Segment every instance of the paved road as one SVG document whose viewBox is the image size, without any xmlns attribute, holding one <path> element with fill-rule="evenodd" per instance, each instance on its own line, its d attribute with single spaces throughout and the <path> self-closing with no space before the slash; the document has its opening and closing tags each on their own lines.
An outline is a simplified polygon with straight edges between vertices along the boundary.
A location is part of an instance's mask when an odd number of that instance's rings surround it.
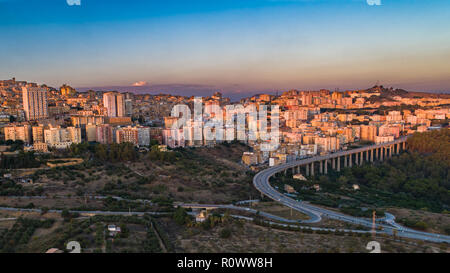
<svg viewBox="0 0 450 273">
<path fill-rule="evenodd" d="M 0 218 L 0 222 L 5 221 L 14 221 L 18 219 L 16 218 Z"/>
<path fill-rule="evenodd" d="M 233 205 L 227 205 L 205 204 L 179 204 L 177 205 L 186 208 L 213 208 L 211 209 L 217 208 L 233 210 L 246 212 L 254 214 L 258 214 L 266 218 L 276 221 L 295 224 L 293 223 L 312 223 L 317 222 L 317 219 L 300 220 L 296 220 L 288 219 L 274 215 L 272 214 L 246 207 L 241 207 Z"/>
<path fill-rule="evenodd" d="M 244 200 L 236 202 L 235 201 L 235 205 L 244 205 L 254 203 L 258 203 L 261 201 L 258 199 L 254 199 L 256 200 Z"/>
<path fill-rule="evenodd" d="M 166 212 L 136 212 L 130 211 L 132 212 L 104 211 L 84 211 L 70 210 L 71 213 L 78 213 L 81 215 L 89 215 L 87 216 L 96 215 L 113 215 L 134 216 L 142 216 L 146 214 L 155 215 L 162 215 L 169 214 Z M 0 207 L 0 211 L 24 212 L 35 212 L 40 213 L 43 211 L 40 209 L 32 209 L 18 208 L 4 207 Z M 49 213 L 62 213 L 62 210 L 48 210 Z"/>
<path fill-rule="evenodd" d="M 401 139 L 394 142 L 381 145 L 377 145 L 369 146 L 353 150 L 340 152 L 325 156 L 318 156 L 276 166 L 259 172 L 253 179 L 253 183 L 257 190 L 268 197 L 298 211 L 302 212 L 310 216 L 313 222 L 321 219 L 322 216 L 337 220 L 368 227 L 372 227 L 372 222 L 367 219 L 354 217 L 342 214 L 337 212 L 314 206 L 306 202 L 298 201 L 288 197 L 274 189 L 269 182 L 270 177 L 289 168 L 290 168 L 300 165 L 304 165 L 318 161 L 368 150 L 402 142 L 405 139 Z M 396 231 L 398 236 L 415 239 L 437 242 L 445 242 L 450 243 L 450 236 L 443 235 L 418 231 L 403 227 L 395 223 L 393 216 L 389 215 L 385 221 L 386 224 L 377 223 L 376 225 L 377 229 L 382 229 L 383 232 L 391 235 Z"/>
</svg>

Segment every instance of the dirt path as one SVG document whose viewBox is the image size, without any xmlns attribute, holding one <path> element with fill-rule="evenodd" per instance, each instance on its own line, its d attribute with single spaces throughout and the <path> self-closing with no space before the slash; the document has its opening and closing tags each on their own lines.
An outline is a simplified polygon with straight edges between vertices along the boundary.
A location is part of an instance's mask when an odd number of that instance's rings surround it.
<svg viewBox="0 0 450 273">
<path fill-rule="evenodd" d="M 158 232 L 155 228 L 153 224 L 154 223 L 151 223 L 151 227 L 157 238 L 159 242 L 160 246 L 162 249 L 163 253 L 167 253 L 168 252 L 166 247 L 160 236 L 160 234 Z"/>
</svg>

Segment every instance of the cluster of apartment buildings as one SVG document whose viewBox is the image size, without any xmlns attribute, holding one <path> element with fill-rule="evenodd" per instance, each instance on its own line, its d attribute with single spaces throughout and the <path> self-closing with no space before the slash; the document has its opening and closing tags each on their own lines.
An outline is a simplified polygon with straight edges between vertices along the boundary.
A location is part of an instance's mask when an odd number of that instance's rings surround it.
<svg viewBox="0 0 450 273">
<path fill-rule="evenodd" d="M 245 152 L 242 157 L 243 163 L 250 166 L 268 163 L 271 166 L 284 163 L 313 155 L 332 153 L 342 149 L 346 149 L 353 145 L 359 145 L 363 142 L 369 142 L 377 144 L 391 142 L 402 136 L 433 129 L 432 120 L 444 121 L 450 118 L 449 99 L 437 99 L 439 103 L 436 104 L 436 99 L 431 99 L 433 107 L 428 104 L 428 109 L 389 111 L 380 114 L 378 110 L 359 111 L 352 108 L 345 108 L 348 103 L 362 102 L 371 95 L 364 92 L 357 92 L 343 93 L 335 92 L 330 95 L 324 90 L 315 93 L 301 92 L 288 92 L 279 97 L 275 97 L 268 95 L 256 97 L 251 100 L 257 103 L 265 102 L 276 103 L 281 106 L 282 111 L 280 121 L 280 144 L 278 148 L 272 151 L 265 151 L 258 148 L 259 145 L 250 143 L 251 152 Z M 402 104 L 416 104 L 418 99 L 411 100 L 407 99 Z M 315 104 L 314 101 L 331 103 L 335 106 Z M 393 98 L 398 102 L 399 98 Z M 314 105 L 309 105 L 312 101 Z"/>
<path fill-rule="evenodd" d="M 433 120 L 445 120 L 449 118 L 450 98 L 429 98 L 393 96 L 389 99 L 382 96 L 383 88 L 377 87 L 366 90 L 347 91 L 343 92 L 326 90 L 314 91 L 303 91 L 291 90 L 279 95 L 262 94 L 243 99 L 237 104 L 232 104 L 218 92 L 209 97 L 203 98 L 200 118 L 191 117 L 182 127 L 174 128 L 179 118 L 170 116 L 174 105 L 185 105 L 193 112 L 196 98 L 161 94 L 158 95 L 92 91 L 80 93 L 68 85 L 63 85 L 59 90 L 47 86 L 12 80 L 0 81 L 0 128 L 6 140 L 22 140 L 38 151 L 46 151 L 48 147 L 60 149 L 85 141 L 107 144 L 129 142 L 137 146 L 146 146 L 153 140 L 172 148 L 198 146 L 211 146 L 226 140 L 206 138 L 207 133 L 215 133 L 219 130 L 227 131 L 230 123 L 235 125 L 238 115 L 229 115 L 227 105 L 242 106 L 244 110 L 253 108 L 259 111 L 263 105 L 268 107 L 267 124 L 268 133 L 275 129 L 274 118 L 271 114 L 271 106 L 279 106 L 279 117 L 276 128 L 279 132 L 276 144 L 261 138 L 261 128 L 264 123 L 245 112 L 245 131 L 235 132 L 234 138 L 247 143 L 250 147 L 250 151 L 243 154 L 242 159 L 245 164 L 252 165 L 267 163 L 274 165 L 298 158 L 335 152 L 360 142 L 385 143 L 404 135 L 427 130 L 431 127 Z M 380 107 L 391 107 L 401 105 L 421 105 L 417 110 L 379 111 Z M 213 124 L 219 115 L 223 115 L 223 124 Z M 272 149 L 263 149 L 262 144 L 271 144 Z M 250 133 L 255 133 L 257 138 L 251 138 Z M 212 128 L 205 127 L 212 124 Z M 238 137 L 241 132 L 244 136 Z"/>
<path fill-rule="evenodd" d="M 6 113 L 1 126 L 5 140 L 21 140 L 27 144 L 27 149 L 43 152 L 47 152 L 48 148 L 61 149 L 67 148 L 74 143 L 79 143 L 83 141 L 96 142 L 107 144 L 129 142 L 137 146 L 149 146 L 151 131 L 156 131 L 147 126 L 143 126 L 133 123 L 131 119 L 133 112 L 132 101 L 126 93 L 112 92 L 101 93 L 100 95 L 90 92 L 82 96 L 76 96 L 76 90 L 68 85 L 63 85 L 58 92 L 51 92 L 48 87 L 24 82 L 17 82 L 13 79 L 1 82 L 0 86 L 7 87 L 9 92 L 4 98 L 14 99 L 14 94 L 21 94 L 23 115 L 11 115 L 11 111 Z M 63 101 L 63 105 L 49 105 L 49 101 Z M 11 123 L 11 117 L 19 121 Z M 3 111 L 9 107 L 2 107 Z"/>
</svg>

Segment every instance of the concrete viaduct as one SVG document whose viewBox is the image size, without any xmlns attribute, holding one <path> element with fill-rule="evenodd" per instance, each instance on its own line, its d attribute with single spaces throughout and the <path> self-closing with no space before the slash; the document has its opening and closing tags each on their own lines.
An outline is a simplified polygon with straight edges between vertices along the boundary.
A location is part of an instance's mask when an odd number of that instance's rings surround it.
<svg viewBox="0 0 450 273">
<path fill-rule="evenodd" d="M 393 154 L 397 154 L 407 149 L 406 145 L 407 137 L 402 137 L 392 142 L 379 144 L 345 151 L 341 151 L 323 156 L 318 156 L 288 163 L 277 166 L 277 173 L 283 172 L 287 175 L 288 170 L 291 170 L 292 174 L 303 173 L 308 177 L 317 174 L 327 174 L 330 167 L 331 168 L 339 172 L 342 168 L 351 167 L 355 165 L 362 165 L 364 161 L 368 162 L 381 161 L 392 156 Z"/>
</svg>

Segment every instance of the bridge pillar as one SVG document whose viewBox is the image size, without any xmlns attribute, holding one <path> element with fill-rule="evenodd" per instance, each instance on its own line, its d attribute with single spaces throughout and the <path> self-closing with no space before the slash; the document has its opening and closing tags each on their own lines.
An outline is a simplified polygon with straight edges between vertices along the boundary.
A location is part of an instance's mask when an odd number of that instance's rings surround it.
<svg viewBox="0 0 450 273">
<path fill-rule="evenodd" d="M 336 168 L 336 158 L 331 158 L 332 169 L 335 170 Z"/>
<path fill-rule="evenodd" d="M 323 172 L 323 161 L 320 161 L 319 165 L 320 163 L 319 168 L 319 173 L 322 174 Z"/>
<path fill-rule="evenodd" d="M 372 150 L 374 149 L 370 150 L 370 154 L 371 158 L 370 161 L 373 162 L 374 160 L 374 150 Z"/>
<path fill-rule="evenodd" d="M 389 147 L 389 157 L 392 157 L 393 146 L 391 144 Z"/>
<path fill-rule="evenodd" d="M 301 173 L 301 169 L 300 166 L 301 165 L 297 166 L 297 173 L 300 174 Z"/>
<path fill-rule="evenodd" d="M 360 167 L 362 165 L 364 158 L 363 160 L 363 155 L 364 155 L 362 151 L 360 154 L 360 159 L 359 163 Z M 368 153 L 368 151 L 366 152 Z M 368 154 L 367 155 L 368 158 Z"/>
<path fill-rule="evenodd" d="M 284 170 L 284 174 L 286 177 L 287 173 L 287 169 Z"/>
<path fill-rule="evenodd" d="M 327 168 L 328 163 L 328 159 L 326 159 L 324 163 L 325 163 L 324 168 L 325 175 L 326 174 L 328 174 L 328 168 L 327 170 L 328 166 Z"/>
<path fill-rule="evenodd" d="M 311 165 L 310 169 L 311 167 L 311 176 L 314 176 L 314 162 L 312 162 Z"/>
<path fill-rule="evenodd" d="M 354 155 L 350 154 L 349 157 L 349 167 L 352 167 L 352 156 Z"/>
<path fill-rule="evenodd" d="M 376 155 L 375 156 L 376 160 L 379 160 L 380 158 L 379 149 L 377 148 L 375 149 Z"/>
<path fill-rule="evenodd" d="M 380 148 L 380 161 L 383 161 L 384 152 L 384 148 L 382 148 L 384 147 Z"/>
<path fill-rule="evenodd" d="M 367 150 L 366 153 L 366 161 L 369 162 L 369 150 Z"/>
<path fill-rule="evenodd" d="M 344 168 L 348 167 L 347 166 L 347 156 L 345 156 L 343 157 L 344 161 Z"/>
<path fill-rule="evenodd" d="M 337 159 L 337 171 L 340 172 L 340 166 L 341 158 L 339 157 L 335 158 Z"/>
<path fill-rule="evenodd" d="M 305 165 L 306 171 L 306 175 L 308 178 L 309 174 L 309 165 L 307 165 L 309 164 Z"/>
</svg>

